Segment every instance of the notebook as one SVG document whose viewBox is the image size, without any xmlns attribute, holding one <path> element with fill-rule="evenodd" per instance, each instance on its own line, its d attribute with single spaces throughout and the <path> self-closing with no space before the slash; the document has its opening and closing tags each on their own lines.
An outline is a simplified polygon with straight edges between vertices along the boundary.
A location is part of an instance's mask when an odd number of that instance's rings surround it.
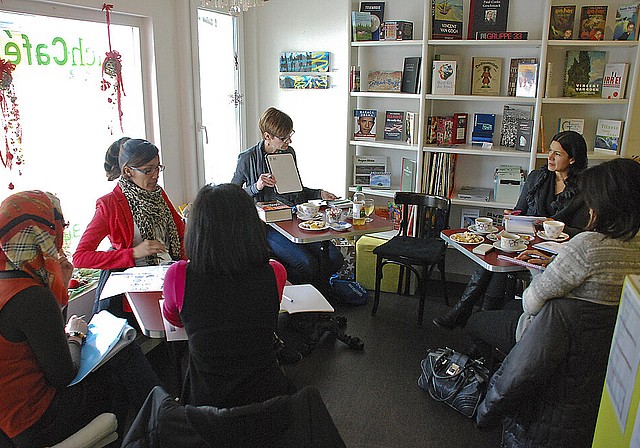
<svg viewBox="0 0 640 448">
<path fill-rule="evenodd" d="M 275 191 L 279 194 L 284 194 L 303 191 L 303 187 L 301 181 L 293 155 L 290 153 L 283 153 L 281 154 L 267 154 L 266 158 L 269 169 L 276 179 Z"/>
</svg>

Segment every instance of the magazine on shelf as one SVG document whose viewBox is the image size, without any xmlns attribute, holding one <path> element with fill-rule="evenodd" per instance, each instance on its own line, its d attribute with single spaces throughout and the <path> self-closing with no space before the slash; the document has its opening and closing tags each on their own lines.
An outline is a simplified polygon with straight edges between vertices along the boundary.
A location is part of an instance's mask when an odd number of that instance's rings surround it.
<svg viewBox="0 0 640 448">
<path fill-rule="evenodd" d="M 498 33 L 507 31 L 507 21 L 509 5 L 509 0 L 471 0 L 470 5 L 468 29 L 468 39 L 475 39 L 478 32 L 489 32 Z"/>
<path fill-rule="evenodd" d="M 601 97 L 602 87 L 602 83 L 605 67 L 606 51 L 592 50 L 567 50 L 565 60 L 565 80 L 563 90 L 563 97 Z"/>
<path fill-rule="evenodd" d="M 376 124 L 377 112 L 376 110 L 362 109 L 354 109 L 354 140 L 375 140 L 376 136 Z"/>
<path fill-rule="evenodd" d="M 594 151 L 614 155 L 618 154 L 623 122 L 619 120 L 615 120 L 599 119 L 597 123 Z"/>
<path fill-rule="evenodd" d="M 637 40 L 638 32 L 638 14 L 640 3 L 635 3 L 627 5 L 620 5 L 617 9 L 614 29 L 613 40 L 628 41 L 626 40 L 632 41 Z"/>
<path fill-rule="evenodd" d="M 472 62 L 472 77 L 471 94 L 475 95 L 500 96 L 502 65 L 502 58 L 498 57 L 473 57 Z"/>
<path fill-rule="evenodd" d="M 463 25 L 464 16 L 463 15 L 463 0 L 432 0 L 432 39 L 462 39 Z"/>
<path fill-rule="evenodd" d="M 611 63 L 605 65 L 602 89 L 602 98 L 613 99 L 622 99 L 625 97 L 626 89 L 629 67 L 629 63 Z"/>
<path fill-rule="evenodd" d="M 371 13 L 371 40 L 380 41 L 381 25 L 384 21 L 384 17 L 385 1 L 361 1 L 360 4 L 360 12 L 367 13 Z"/>
<path fill-rule="evenodd" d="M 551 7 L 551 12 L 549 32 L 549 40 L 568 40 L 574 38 L 573 32 L 575 19 L 576 5 L 565 5 L 561 6 L 555 5 Z"/>
<path fill-rule="evenodd" d="M 603 41 L 604 37 L 608 6 L 606 4 L 601 6 L 582 6 L 581 11 L 579 32 L 578 39 L 583 40 Z"/>
</svg>

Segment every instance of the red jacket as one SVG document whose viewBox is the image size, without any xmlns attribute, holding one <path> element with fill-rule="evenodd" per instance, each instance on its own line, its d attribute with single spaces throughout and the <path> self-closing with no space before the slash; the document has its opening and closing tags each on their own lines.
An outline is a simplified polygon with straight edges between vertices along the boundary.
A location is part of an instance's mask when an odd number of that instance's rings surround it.
<svg viewBox="0 0 640 448">
<path fill-rule="evenodd" d="M 73 263 L 76 268 L 112 269 L 135 267 L 132 245 L 134 236 L 134 224 L 132 214 L 127 200 L 118 185 L 113 191 L 97 200 L 95 215 L 82 236 L 73 257 Z M 181 244 L 181 255 L 184 260 L 184 224 L 180 216 L 171 203 L 163 189 L 162 195 L 172 214 L 179 236 Z M 110 239 L 111 245 L 115 250 L 103 251 L 95 250 L 106 236 Z"/>
</svg>

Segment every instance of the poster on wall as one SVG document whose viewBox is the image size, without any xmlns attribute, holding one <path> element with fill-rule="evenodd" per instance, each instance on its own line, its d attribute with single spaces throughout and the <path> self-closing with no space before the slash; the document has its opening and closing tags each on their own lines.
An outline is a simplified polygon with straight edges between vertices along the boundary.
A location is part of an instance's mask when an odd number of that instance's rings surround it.
<svg viewBox="0 0 640 448">
<path fill-rule="evenodd" d="M 308 52 L 282 52 L 280 55 L 280 72 L 329 72 L 329 52 Z"/>
<path fill-rule="evenodd" d="M 329 89 L 329 75 L 283 75 L 279 77 L 279 84 L 281 89 Z"/>
</svg>

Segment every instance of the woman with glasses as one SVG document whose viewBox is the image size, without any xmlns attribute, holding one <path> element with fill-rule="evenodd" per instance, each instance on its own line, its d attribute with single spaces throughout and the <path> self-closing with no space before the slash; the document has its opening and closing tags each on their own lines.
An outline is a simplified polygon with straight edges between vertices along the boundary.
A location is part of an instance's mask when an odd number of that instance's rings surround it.
<svg viewBox="0 0 640 448">
<path fill-rule="evenodd" d="M 112 144 L 107 151 L 104 167 L 109 180 L 120 179 L 112 192 L 98 199 L 95 214 L 84 233 L 73 256 L 73 263 L 76 268 L 94 268 L 103 270 L 96 292 L 94 313 L 106 308 L 115 315 L 124 316 L 122 295 L 99 300 L 101 292 L 111 271 L 137 266 L 160 265 L 184 258 L 183 242 L 184 236 L 184 223 L 158 182 L 159 174 L 165 168 L 160 163 L 158 147 L 145 140 L 123 137 Z M 112 248 L 103 252 L 97 248 L 105 237 L 109 238 Z"/>
<path fill-rule="evenodd" d="M 292 154 L 295 162 L 296 158 L 294 149 L 290 146 L 294 132 L 292 119 L 285 113 L 272 107 L 262 114 L 258 124 L 262 139 L 259 143 L 239 155 L 236 171 L 231 182 L 241 186 L 257 202 L 278 200 L 292 206 L 313 199 L 331 200 L 338 198 L 333 194 L 321 189 L 312 189 L 303 187 L 303 191 L 279 195 L 275 189 L 277 180 L 269 171 L 266 159 L 266 154 L 281 153 Z M 286 267 L 289 279 L 293 284 L 312 283 L 323 289 L 327 283 L 320 274 L 321 243 L 299 244 L 294 243 L 270 227 L 267 227 L 267 237 L 270 247 L 278 259 Z M 337 272 L 342 266 L 343 258 L 339 250 L 330 244 L 328 257 L 330 273 Z"/>
</svg>

